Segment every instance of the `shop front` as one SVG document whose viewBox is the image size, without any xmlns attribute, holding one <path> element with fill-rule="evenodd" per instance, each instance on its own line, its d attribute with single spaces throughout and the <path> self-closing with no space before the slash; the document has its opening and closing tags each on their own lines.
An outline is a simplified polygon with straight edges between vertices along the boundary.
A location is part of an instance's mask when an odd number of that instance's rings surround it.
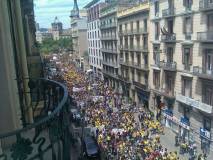
<svg viewBox="0 0 213 160">
<path fill-rule="evenodd" d="M 187 142 L 193 141 L 190 139 L 190 123 L 188 118 L 184 116 L 182 116 L 180 120 L 179 127 L 179 137 L 180 137 L 182 141 Z"/>
<path fill-rule="evenodd" d="M 149 105 L 149 93 L 144 91 L 140 89 L 137 89 L 137 93 L 139 104 L 141 104 L 144 108 L 148 109 Z"/>
<path fill-rule="evenodd" d="M 175 132 L 178 133 L 179 130 L 178 125 L 179 121 L 178 120 L 174 115 L 173 117 L 173 111 L 169 109 L 164 109 L 162 112 L 163 117 L 162 122 L 166 127 L 171 129 Z"/>
<path fill-rule="evenodd" d="M 162 123 L 167 127 L 171 129 L 178 135 L 183 137 L 187 137 L 188 140 L 189 138 L 189 134 L 190 128 L 189 124 L 187 124 L 186 120 L 182 118 L 180 119 L 179 119 L 173 115 L 173 111 L 169 109 L 164 109 L 162 113 L 163 117 Z"/>
<path fill-rule="evenodd" d="M 201 146 L 202 151 L 207 154 L 210 152 L 211 137 L 211 135 L 210 131 L 209 131 L 204 128 L 200 128 L 200 132 Z"/>
</svg>

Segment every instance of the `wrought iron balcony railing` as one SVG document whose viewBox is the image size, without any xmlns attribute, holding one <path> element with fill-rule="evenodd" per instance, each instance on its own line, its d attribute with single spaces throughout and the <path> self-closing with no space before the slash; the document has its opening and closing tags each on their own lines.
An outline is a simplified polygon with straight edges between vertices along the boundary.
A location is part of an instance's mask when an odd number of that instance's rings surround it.
<svg viewBox="0 0 213 160">
<path fill-rule="evenodd" d="M 213 2 L 210 0 L 200 0 L 199 3 L 199 7 L 200 11 L 205 11 L 213 9 Z"/>
<path fill-rule="evenodd" d="M 201 78 L 209 79 L 213 80 L 213 69 L 209 70 L 198 66 L 194 66 L 193 69 L 193 73 Z"/>
<path fill-rule="evenodd" d="M 161 64 L 161 65 L 164 70 L 175 71 L 178 69 L 176 68 L 177 66 L 176 62 L 166 62 L 162 61 Z"/>
<path fill-rule="evenodd" d="M 161 41 L 166 42 L 175 42 L 176 40 L 176 34 L 174 33 L 172 34 L 161 35 Z"/>
<path fill-rule="evenodd" d="M 116 62 L 106 61 L 104 60 L 102 63 L 105 65 L 117 68 L 119 67 L 117 63 Z"/>
<path fill-rule="evenodd" d="M 112 77 L 116 79 L 118 79 L 119 78 L 117 74 L 104 70 L 102 70 L 103 74 L 107 76 Z"/>
<path fill-rule="evenodd" d="M 45 159 L 58 160 L 62 159 L 66 160 L 70 160 L 70 143 L 71 137 L 69 131 L 69 111 L 68 92 L 65 86 L 60 83 L 50 80 L 45 79 L 41 79 L 34 81 L 30 81 L 32 85 L 30 91 L 31 99 L 33 100 L 31 104 L 33 108 L 27 108 L 32 110 L 34 123 L 26 125 L 23 129 L 19 129 L 8 133 L 0 133 L 0 140 L 2 151 L 0 158 L 4 159 L 13 160 L 28 160 Z M 22 115 L 27 116 L 28 110 L 27 112 Z"/>
<path fill-rule="evenodd" d="M 102 48 L 101 51 L 104 52 L 110 53 L 117 54 L 117 50 L 116 49 Z"/>
<path fill-rule="evenodd" d="M 131 67 L 141 70 L 148 71 L 149 69 L 148 64 L 142 64 L 137 62 L 129 61 L 128 60 L 124 61 L 123 59 L 120 59 L 120 64 Z"/>
<path fill-rule="evenodd" d="M 157 92 L 157 93 L 162 95 L 168 98 L 174 99 L 175 98 L 175 94 L 174 90 L 170 90 L 166 88 L 162 88 L 154 87 L 156 88 L 152 90 L 155 92 Z"/>
<path fill-rule="evenodd" d="M 130 84 L 131 82 L 129 77 L 126 77 L 122 75 L 118 75 L 118 78 L 122 81 L 126 83 Z"/>
<path fill-rule="evenodd" d="M 176 15 L 175 14 L 175 8 L 173 7 L 171 8 L 170 8 L 162 10 L 162 17 L 168 17 Z"/>
<path fill-rule="evenodd" d="M 145 91 L 149 91 L 149 89 L 148 84 L 143 84 L 139 82 L 135 81 L 133 81 L 133 85 L 137 86 L 136 87 L 141 89 Z"/>
<path fill-rule="evenodd" d="M 117 39 L 116 35 L 105 35 L 100 38 L 102 40 L 117 40 Z"/>
<path fill-rule="evenodd" d="M 100 27 L 100 29 L 104 29 L 113 28 L 117 26 L 117 23 L 111 23 L 107 24 L 102 24 Z"/>
<path fill-rule="evenodd" d="M 208 42 L 213 42 L 213 31 L 208 31 L 206 32 L 198 32 L 197 35 L 197 40 L 205 42 L 205 41 Z"/>
<path fill-rule="evenodd" d="M 134 35 L 143 34 L 147 34 L 148 32 L 147 28 L 142 28 L 144 29 L 137 29 L 127 30 L 119 31 L 119 35 L 121 36 L 126 35 Z"/>
</svg>

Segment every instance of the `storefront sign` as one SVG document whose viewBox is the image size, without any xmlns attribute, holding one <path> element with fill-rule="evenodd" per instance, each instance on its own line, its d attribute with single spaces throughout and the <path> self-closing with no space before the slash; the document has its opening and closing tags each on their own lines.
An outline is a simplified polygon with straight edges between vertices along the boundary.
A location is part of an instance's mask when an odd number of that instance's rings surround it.
<svg viewBox="0 0 213 160">
<path fill-rule="evenodd" d="M 211 133 L 205 129 L 204 128 L 200 128 L 200 136 L 201 136 L 210 140 L 211 140 Z"/>
<path fill-rule="evenodd" d="M 163 114 L 163 116 L 175 123 L 188 130 L 190 129 L 190 126 L 185 124 L 180 121 L 182 120 L 180 120 L 174 116 L 172 116 L 168 115 L 165 111 L 161 114 Z"/>
<path fill-rule="evenodd" d="M 176 100 L 187 105 L 194 107 L 200 110 L 210 114 L 213 113 L 212 106 L 206 104 L 201 102 L 185 96 L 181 95 L 177 95 L 176 98 Z"/>
</svg>

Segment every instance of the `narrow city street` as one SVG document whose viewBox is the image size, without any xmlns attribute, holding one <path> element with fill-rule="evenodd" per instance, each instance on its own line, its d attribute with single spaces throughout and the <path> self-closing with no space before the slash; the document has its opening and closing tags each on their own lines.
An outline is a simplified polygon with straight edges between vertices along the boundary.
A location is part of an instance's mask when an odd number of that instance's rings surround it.
<svg viewBox="0 0 213 160">
<path fill-rule="evenodd" d="M 175 134 L 158 121 L 157 121 L 152 113 L 146 109 L 138 106 L 132 101 L 123 96 L 119 93 L 114 91 L 105 82 L 94 76 L 92 72 L 87 73 L 80 70 L 74 62 L 66 65 L 61 65 L 58 69 L 61 73 L 56 75 L 53 79 L 64 82 L 68 88 L 70 96 L 73 102 L 71 106 L 71 119 L 72 123 L 70 127 L 70 131 L 74 141 L 72 144 L 71 153 L 72 160 L 77 160 L 80 158 L 86 159 L 89 155 L 83 146 L 83 139 L 86 137 L 92 137 L 97 142 L 99 149 L 99 159 L 116 160 L 141 160 L 164 159 L 175 160 L 179 159 L 184 160 L 192 160 L 201 155 L 201 150 L 197 154 L 197 149 L 193 148 L 194 144 L 181 148 L 183 153 L 180 152 L 180 147 L 175 147 Z"/>
</svg>

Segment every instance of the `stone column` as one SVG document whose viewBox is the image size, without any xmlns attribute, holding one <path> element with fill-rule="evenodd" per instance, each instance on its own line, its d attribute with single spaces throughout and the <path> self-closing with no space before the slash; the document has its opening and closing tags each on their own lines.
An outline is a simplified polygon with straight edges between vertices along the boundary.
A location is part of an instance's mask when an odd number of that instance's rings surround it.
<svg viewBox="0 0 213 160">
<path fill-rule="evenodd" d="M 29 123 L 32 123 L 33 119 L 32 113 L 32 109 L 30 105 L 30 95 L 29 93 L 30 91 L 28 87 L 28 83 L 29 79 L 27 61 L 26 46 L 25 48 L 24 34 L 22 16 L 21 11 L 20 0 L 11 0 L 11 1 L 13 4 L 12 8 L 13 7 L 14 7 L 12 13 L 13 11 L 13 22 L 15 26 L 14 27 L 15 32 L 16 44 L 18 55 L 20 55 L 20 62 L 22 70 L 23 87 L 24 91 L 25 105 L 27 112 L 26 118 Z"/>
<path fill-rule="evenodd" d="M 11 32 L 10 28 L 11 26 L 9 17 L 8 12 L 8 1 L 0 1 L 0 52 L 1 50 L 0 59 L 0 74 L 1 72 L 0 81 L 0 114 L 1 119 L 0 124 L 0 132 L 3 133 L 11 131 L 22 127 L 21 120 L 20 121 L 21 115 L 20 109 L 19 94 L 17 85 L 16 68 L 14 59 L 14 50 Z"/>
</svg>

